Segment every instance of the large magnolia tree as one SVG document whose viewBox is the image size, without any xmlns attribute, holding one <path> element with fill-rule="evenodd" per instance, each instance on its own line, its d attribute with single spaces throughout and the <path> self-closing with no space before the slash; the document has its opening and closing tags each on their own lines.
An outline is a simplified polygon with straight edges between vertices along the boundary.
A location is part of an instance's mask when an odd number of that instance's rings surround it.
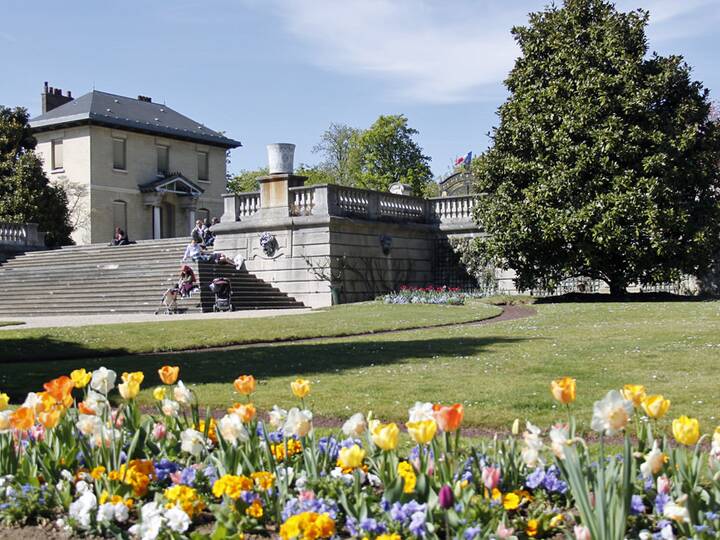
<svg viewBox="0 0 720 540">
<path fill-rule="evenodd" d="M 531 14 L 527 26 L 512 29 L 521 53 L 506 81 L 510 96 L 499 109 L 499 126 L 493 130 L 491 148 L 476 162 L 477 190 L 485 195 L 475 217 L 489 234 L 473 244 L 474 257 L 517 271 L 517 285 L 522 288 L 553 287 L 564 278 L 582 275 L 606 281 L 614 294 L 622 294 L 630 283 L 653 284 L 676 278 L 681 273 L 701 273 L 717 250 L 720 237 L 720 134 L 718 124 L 711 120 L 708 90 L 692 78 L 690 69 L 680 56 L 649 55 L 645 29 L 650 16 L 645 11 L 618 12 L 612 3 L 601 0 L 566 0 L 562 6 Z"/>
</svg>

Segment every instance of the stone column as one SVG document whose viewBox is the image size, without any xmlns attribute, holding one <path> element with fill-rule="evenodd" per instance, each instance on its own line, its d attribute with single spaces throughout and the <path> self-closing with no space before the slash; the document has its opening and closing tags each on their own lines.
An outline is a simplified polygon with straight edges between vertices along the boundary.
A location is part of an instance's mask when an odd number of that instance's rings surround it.
<svg viewBox="0 0 720 540">
<path fill-rule="evenodd" d="M 260 188 L 260 217 L 264 219 L 269 218 L 280 218 L 289 216 L 289 188 L 294 187 L 302 187 L 307 179 L 307 177 L 292 174 L 282 173 L 280 174 L 273 174 L 259 178 Z"/>
<path fill-rule="evenodd" d="M 151 217 L 152 221 L 151 224 L 152 238 L 157 239 L 161 238 L 161 211 L 160 207 L 163 197 L 163 193 L 153 192 L 146 193 L 143 193 L 143 204 L 146 206 L 151 208 Z"/>
<path fill-rule="evenodd" d="M 198 203 L 198 197 L 185 197 L 181 198 L 180 205 L 181 209 L 185 210 L 187 217 L 187 231 L 183 234 L 179 236 L 183 236 L 186 234 L 190 234 L 195 225 L 196 215 L 196 211 Z"/>
</svg>

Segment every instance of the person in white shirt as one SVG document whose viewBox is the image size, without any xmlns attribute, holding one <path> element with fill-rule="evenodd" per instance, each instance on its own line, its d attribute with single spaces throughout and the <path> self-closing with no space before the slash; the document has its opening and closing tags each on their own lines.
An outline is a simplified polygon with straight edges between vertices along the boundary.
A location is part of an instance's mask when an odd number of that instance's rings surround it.
<svg viewBox="0 0 720 540">
<path fill-rule="evenodd" d="M 199 257 L 202 253 L 202 249 L 200 245 L 193 238 L 186 248 L 182 261 L 194 260 Z"/>
</svg>

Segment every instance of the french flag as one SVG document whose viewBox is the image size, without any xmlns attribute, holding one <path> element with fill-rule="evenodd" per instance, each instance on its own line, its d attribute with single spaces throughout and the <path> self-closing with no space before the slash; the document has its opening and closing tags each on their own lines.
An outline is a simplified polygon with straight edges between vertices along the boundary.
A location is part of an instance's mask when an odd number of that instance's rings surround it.
<svg viewBox="0 0 720 540">
<path fill-rule="evenodd" d="M 466 156 L 461 156 L 456 159 L 455 164 L 456 167 L 461 166 L 466 166 L 470 164 L 472 159 L 472 150 L 465 155 Z"/>
</svg>

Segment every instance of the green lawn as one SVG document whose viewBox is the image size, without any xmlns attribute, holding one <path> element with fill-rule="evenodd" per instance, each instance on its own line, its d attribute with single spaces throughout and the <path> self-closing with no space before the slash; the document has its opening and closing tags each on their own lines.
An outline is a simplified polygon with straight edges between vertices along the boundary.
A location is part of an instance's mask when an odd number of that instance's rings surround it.
<svg viewBox="0 0 720 540">
<path fill-rule="evenodd" d="M 285 407 L 293 405 L 288 382 L 300 374 L 315 383 L 310 403 L 317 415 L 343 418 L 357 411 L 373 410 L 380 417 L 403 421 L 408 407 L 416 400 L 465 403 L 467 424 L 492 429 L 507 429 L 515 418 L 528 419 L 545 426 L 566 416 L 550 399 L 549 380 L 566 374 L 578 379 L 578 400 L 574 408 L 585 426 L 589 425 L 593 402 L 624 383 L 640 383 L 672 400 L 669 417 L 685 414 L 699 417 L 704 432 L 715 428 L 720 407 L 720 302 L 625 303 L 539 304 L 537 316 L 489 325 L 416 330 L 395 334 L 333 339 L 299 344 L 276 344 L 229 351 L 109 358 L 99 360 L 11 363 L 4 366 L 0 388 L 18 394 L 52 376 L 82 366 L 91 369 L 103 364 L 120 372 L 140 369 L 148 373 L 142 400 L 151 402 L 150 389 L 160 381 L 154 371 L 164 363 L 180 364 L 182 380 L 194 384 L 202 403 L 224 408 L 234 399 L 231 381 L 239 374 L 250 373 L 261 379 L 255 401 L 262 410 L 276 403 Z M 352 306 L 348 310 L 380 309 L 376 306 Z"/>
<path fill-rule="evenodd" d="M 7 362 L 86 358 L 219 347 L 256 342 L 284 341 L 303 338 L 348 336 L 363 333 L 457 323 L 485 319 L 499 314 L 502 309 L 472 300 L 463 306 L 421 305 L 389 305 L 373 302 L 339 306 L 306 314 L 247 319 L 217 319 L 138 323 L 40 329 L 6 330 L 0 332 L 0 364 Z"/>
</svg>

